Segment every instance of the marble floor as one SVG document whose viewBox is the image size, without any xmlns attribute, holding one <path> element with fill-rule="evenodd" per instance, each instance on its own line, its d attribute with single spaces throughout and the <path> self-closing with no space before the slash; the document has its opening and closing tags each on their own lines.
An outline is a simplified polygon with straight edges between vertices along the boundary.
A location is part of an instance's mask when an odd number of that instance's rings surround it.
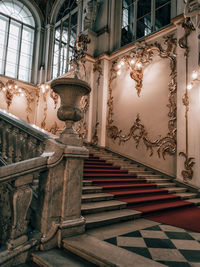
<svg viewBox="0 0 200 267">
<path fill-rule="evenodd" d="M 119 247 L 153 260 L 160 263 L 170 267 L 200 267 L 200 233 L 193 232 L 179 228 L 143 219 L 138 219 L 140 220 L 131 221 L 110 226 L 106 226 L 88 231 L 88 234 L 92 235 L 100 239 Z"/>
</svg>

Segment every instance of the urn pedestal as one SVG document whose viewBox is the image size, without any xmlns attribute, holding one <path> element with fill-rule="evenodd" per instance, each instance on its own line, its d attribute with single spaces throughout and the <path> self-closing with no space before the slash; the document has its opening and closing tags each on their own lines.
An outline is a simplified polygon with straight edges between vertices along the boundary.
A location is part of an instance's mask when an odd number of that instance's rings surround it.
<svg viewBox="0 0 200 267">
<path fill-rule="evenodd" d="M 81 97 L 90 93 L 91 90 L 89 85 L 85 82 L 81 80 L 74 78 L 59 78 L 51 81 L 51 87 L 55 93 L 59 94 L 61 101 L 61 105 L 57 113 L 59 120 L 64 121 L 66 125 L 65 129 L 62 131 L 58 140 L 62 143 L 68 145 L 78 146 L 82 146 L 82 140 L 78 138 L 78 134 L 73 130 L 73 124 L 78 121 L 82 119 L 83 115 L 79 107 L 80 103 Z"/>
</svg>

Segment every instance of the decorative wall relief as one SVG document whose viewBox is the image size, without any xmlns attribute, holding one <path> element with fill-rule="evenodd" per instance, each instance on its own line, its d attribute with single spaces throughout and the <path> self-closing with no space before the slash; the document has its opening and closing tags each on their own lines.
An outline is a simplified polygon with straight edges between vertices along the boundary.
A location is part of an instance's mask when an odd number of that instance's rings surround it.
<svg viewBox="0 0 200 267">
<path fill-rule="evenodd" d="M 87 50 L 87 46 L 90 42 L 88 35 L 81 33 L 77 36 L 77 37 L 74 44 L 73 51 L 73 58 L 70 62 L 71 67 L 72 66 L 75 78 L 76 77 L 78 77 L 81 64 L 83 66 L 85 75 L 86 77 L 85 59 Z"/>
<path fill-rule="evenodd" d="M 84 24 L 84 30 L 89 29 L 91 29 L 92 30 L 94 25 L 99 8 L 100 4 L 100 0 L 91 0 L 87 2 L 84 9 L 84 15 L 83 13 L 84 20 L 83 18 Z"/>
<path fill-rule="evenodd" d="M 103 72 L 101 64 L 101 60 L 98 60 L 94 63 L 93 68 L 93 73 L 98 72 L 97 82 L 96 91 L 96 121 L 94 129 L 94 134 L 93 132 L 92 140 L 91 140 L 93 144 L 97 145 L 98 143 L 98 128 L 99 124 L 98 119 L 98 92 L 100 84 L 100 79 L 102 75 L 103 77 Z"/>
<path fill-rule="evenodd" d="M 2 81 L 0 81 L 0 92 L 3 92 L 7 105 L 7 109 L 9 112 L 9 109 L 13 101 L 13 97 L 15 96 L 24 97 L 26 98 L 27 107 L 26 108 L 26 115 L 27 122 L 31 123 L 30 122 L 30 120 L 29 116 L 32 112 L 31 104 L 32 104 L 35 100 L 37 104 L 39 100 L 39 91 L 37 87 L 35 87 L 34 93 L 33 95 L 32 90 L 25 87 L 20 86 L 13 80 L 9 80 L 5 83 Z M 36 96 L 36 100 L 35 98 Z"/>
<path fill-rule="evenodd" d="M 58 109 L 57 108 L 58 100 L 58 95 L 50 88 L 48 84 L 43 84 L 38 86 L 39 90 L 41 93 L 43 100 L 44 105 L 43 112 L 43 119 L 41 123 L 41 128 L 46 130 L 52 133 L 54 133 L 58 131 L 57 129 L 57 123 L 56 126 L 54 121 L 53 125 L 50 128 L 49 130 L 46 125 L 47 113 L 48 108 L 47 99 L 48 95 L 54 102 L 54 110 Z M 56 127 L 55 129 L 54 126 Z"/>
<path fill-rule="evenodd" d="M 189 107 L 190 101 L 189 103 L 188 84 L 188 58 L 189 52 L 188 41 L 188 37 L 195 29 L 189 17 L 186 17 L 181 23 L 185 33 L 182 38 L 179 39 L 179 46 L 185 50 L 184 52 L 186 68 L 186 84 L 185 93 L 182 99 L 183 104 L 185 107 L 185 118 L 186 132 L 185 134 L 186 138 L 185 143 L 186 141 L 186 148 L 185 152 L 180 152 L 179 155 L 184 157 L 185 159 L 184 165 L 185 169 L 181 173 L 183 178 L 185 182 L 192 179 L 193 177 L 193 171 L 192 169 L 195 163 L 193 157 L 189 157 L 189 147 L 188 142 L 189 138 L 188 123 L 188 117 Z"/>
<path fill-rule="evenodd" d="M 80 121 L 76 123 L 75 127 L 75 131 L 78 133 L 80 138 L 85 139 L 87 135 L 88 132 L 86 118 L 86 114 L 88 110 L 89 106 L 89 96 L 87 95 L 88 96 L 83 96 L 80 102 L 80 108 L 83 113 L 83 117 Z"/>
<path fill-rule="evenodd" d="M 176 151 L 176 103 L 175 98 L 177 85 L 176 82 L 176 57 L 175 53 L 176 45 L 176 39 L 171 35 L 164 38 L 165 49 L 157 42 L 153 44 L 138 43 L 129 54 L 115 60 L 112 63 L 109 82 L 108 102 L 107 133 L 108 137 L 114 140 L 119 140 L 119 144 L 126 142 L 132 138 L 136 141 L 136 148 L 142 140 L 148 150 L 150 150 L 150 156 L 152 156 L 154 152 L 153 148 L 157 148 L 158 157 L 162 156 L 165 160 L 165 154 L 173 155 Z M 143 70 L 147 64 L 151 63 L 155 54 L 158 54 L 159 57 L 163 59 L 168 59 L 170 64 L 170 81 L 168 85 L 169 92 L 168 99 L 169 102 L 167 106 L 169 108 L 168 117 L 169 117 L 168 124 L 168 134 L 164 137 L 159 136 L 156 140 L 152 141 L 149 137 L 149 133 L 146 128 L 142 123 L 139 114 L 137 115 L 136 119 L 127 134 L 123 133 L 123 131 L 116 126 L 113 119 L 114 111 L 114 104 L 112 83 L 120 73 L 122 68 L 129 70 L 130 76 L 135 80 L 137 93 L 139 97 L 142 88 Z"/>
</svg>

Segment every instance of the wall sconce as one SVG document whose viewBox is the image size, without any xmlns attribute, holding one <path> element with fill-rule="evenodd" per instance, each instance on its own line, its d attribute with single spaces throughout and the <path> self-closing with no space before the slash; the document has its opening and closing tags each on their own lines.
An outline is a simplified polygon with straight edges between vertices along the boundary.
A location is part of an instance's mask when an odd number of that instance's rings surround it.
<svg viewBox="0 0 200 267">
<path fill-rule="evenodd" d="M 117 69 L 116 71 L 118 76 L 121 75 L 121 70 L 124 66 L 129 68 L 130 72 L 130 76 L 136 83 L 136 88 L 138 97 L 140 96 L 141 88 L 142 88 L 143 72 L 143 64 L 139 61 L 138 57 L 137 59 L 130 56 L 125 56 L 118 61 L 120 61 L 117 65 Z"/>
</svg>

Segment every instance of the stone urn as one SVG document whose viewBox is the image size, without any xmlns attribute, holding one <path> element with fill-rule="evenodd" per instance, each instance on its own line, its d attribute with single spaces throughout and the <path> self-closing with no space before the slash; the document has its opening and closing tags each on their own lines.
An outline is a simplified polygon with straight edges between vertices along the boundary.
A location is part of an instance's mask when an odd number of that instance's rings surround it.
<svg viewBox="0 0 200 267">
<path fill-rule="evenodd" d="M 91 89 L 88 83 L 77 78 L 56 78 L 51 83 L 51 87 L 55 93 L 59 94 L 61 101 L 61 105 L 57 112 L 58 119 L 65 122 L 66 126 L 64 130 L 62 131 L 58 140 L 63 143 L 67 145 L 80 146 L 82 145 L 82 140 L 78 138 L 78 134 L 73 130 L 73 124 L 78 121 L 82 119 L 83 115 L 79 107 L 82 96 L 86 95 L 90 93 Z"/>
</svg>

